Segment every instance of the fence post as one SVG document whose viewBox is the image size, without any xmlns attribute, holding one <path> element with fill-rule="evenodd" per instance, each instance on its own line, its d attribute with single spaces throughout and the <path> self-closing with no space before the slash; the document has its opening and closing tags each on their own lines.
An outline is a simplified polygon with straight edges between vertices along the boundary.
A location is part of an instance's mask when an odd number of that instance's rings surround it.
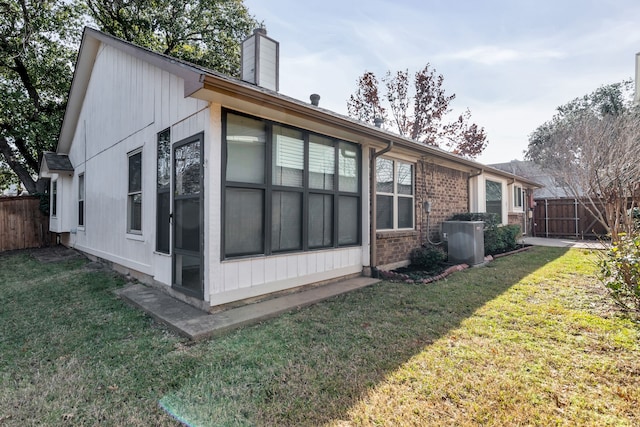
<svg viewBox="0 0 640 427">
<path fill-rule="evenodd" d="M 548 219 L 549 221 L 548 214 L 548 199 L 545 198 L 545 237 L 549 238 Z"/>
<path fill-rule="evenodd" d="M 574 214 L 575 230 L 575 234 L 577 240 L 579 237 L 579 226 L 578 207 L 578 200 L 574 198 Z"/>
</svg>

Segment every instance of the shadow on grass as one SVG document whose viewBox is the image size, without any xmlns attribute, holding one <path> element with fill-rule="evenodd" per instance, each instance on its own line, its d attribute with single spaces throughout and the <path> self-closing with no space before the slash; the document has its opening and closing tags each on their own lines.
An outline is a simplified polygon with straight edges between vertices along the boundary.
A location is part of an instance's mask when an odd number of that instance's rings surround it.
<svg viewBox="0 0 640 427">
<path fill-rule="evenodd" d="M 471 269 L 457 273 L 445 280 L 427 285 L 382 282 L 378 285 L 354 292 L 199 345 L 203 364 L 180 389 L 165 396 L 160 403 L 168 411 L 189 425 L 318 425 L 346 418 L 350 408 L 388 375 L 432 343 L 457 327 L 480 307 L 506 291 L 524 277 L 565 254 L 566 248 L 535 248 L 530 251 L 499 259 L 482 268 Z"/>
<path fill-rule="evenodd" d="M 157 399 L 166 392 L 182 386 L 203 364 L 183 351 L 180 339 L 158 327 L 140 311 L 132 309 L 116 298 L 112 291 L 124 284 L 122 278 L 113 274 L 86 270 L 87 259 L 47 263 L 38 262 L 30 256 L 32 250 L 0 255 L 0 403 L 0 426 L 50 425 L 125 425 L 130 426 L 175 425 L 174 421 L 157 408 Z"/>
</svg>

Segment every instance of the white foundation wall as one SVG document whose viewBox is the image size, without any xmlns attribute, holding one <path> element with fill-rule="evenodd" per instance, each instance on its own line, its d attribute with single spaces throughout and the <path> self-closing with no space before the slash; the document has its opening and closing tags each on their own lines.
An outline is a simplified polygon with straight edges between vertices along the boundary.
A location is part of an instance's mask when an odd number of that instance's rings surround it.
<svg viewBox="0 0 640 427">
<path fill-rule="evenodd" d="M 80 250 L 145 274 L 166 285 L 171 285 L 171 256 L 155 252 L 156 240 L 156 203 L 157 133 L 170 127 L 172 143 L 197 133 L 208 131 L 208 102 L 184 97 L 184 81 L 179 78 L 117 49 L 102 44 L 99 50 L 83 104 L 69 155 L 75 170 L 71 183 L 69 204 L 66 197 L 62 209 L 72 227 L 68 244 Z M 140 149 L 142 153 L 142 233 L 127 233 L 128 153 Z M 85 177 L 85 226 L 78 226 L 78 176 L 83 173 Z"/>
<path fill-rule="evenodd" d="M 303 253 L 255 258 L 243 260 L 225 261 L 220 265 L 221 276 L 210 298 L 212 305 L 224 304 L 234 301 L 298 287 L 305 285 L 359 273 L 362 271 L 362 247 L 357 247 L 320 251 L 307 252 Z"/>
</svg>

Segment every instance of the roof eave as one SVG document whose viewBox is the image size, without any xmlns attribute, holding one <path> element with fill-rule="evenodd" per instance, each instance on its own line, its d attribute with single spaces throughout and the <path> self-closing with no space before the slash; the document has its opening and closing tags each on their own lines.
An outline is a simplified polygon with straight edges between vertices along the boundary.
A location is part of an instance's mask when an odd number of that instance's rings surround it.
<svg viewBox="0 0 640 427">
<path fill-rule="evenodd" d="M 384 130 L 303 102 L 286 97 L 274 95 L 261 89 L 248 84 L 243 84 L 214 75 L 207 74 L 203 76 L 203 89 L 213 91 L 245 100 L 249 102 L 260 104 L 279 111 L 283 111 L 290 115 L 310 119 L 342 128 L 356 134 L 364 136 L 373 141 L 385 146 L 390 139 L 394 142 L 394 146 L 404 148 L 419 153 L 462 165 L 471 172 L 477 172 L 486 167 L 479 163 L 428 145 L 418 143 L 396 134 Z"/>
</svg>

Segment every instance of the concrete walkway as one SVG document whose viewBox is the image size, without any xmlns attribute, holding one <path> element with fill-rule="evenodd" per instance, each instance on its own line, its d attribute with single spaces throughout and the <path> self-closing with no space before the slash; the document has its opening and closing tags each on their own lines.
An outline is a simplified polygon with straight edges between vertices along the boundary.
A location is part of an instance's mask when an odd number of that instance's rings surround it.
<svg viewBox="0 0 640 427">
<path fill-rule="evenodd" d="M 266 319 L 275 317 L 283 313 L 296 310 L 341 294 L 372 285 L 381 280 L 365 277 L 358 277 L 334 283 L 320 286 L 294 293 L 212 314 L 205 312 L 172 297 L 158 289 L 138 284 L 134 284 L 115 291 L 122 299 L 141 309 L 176 332 L 193 340 L 197 340 L 218 335 L 243 326 L 257 323 Z"/>
<path fill-rule="evenodd" d="M 524 244 L 537 246 L 560 247 L 587 249 L 607 249 L 608 245 L 597 240 L 583 240 L 561 239 L 550 238 L 532 237 L 524 237 L 522 240 Z"/>
</svg>

